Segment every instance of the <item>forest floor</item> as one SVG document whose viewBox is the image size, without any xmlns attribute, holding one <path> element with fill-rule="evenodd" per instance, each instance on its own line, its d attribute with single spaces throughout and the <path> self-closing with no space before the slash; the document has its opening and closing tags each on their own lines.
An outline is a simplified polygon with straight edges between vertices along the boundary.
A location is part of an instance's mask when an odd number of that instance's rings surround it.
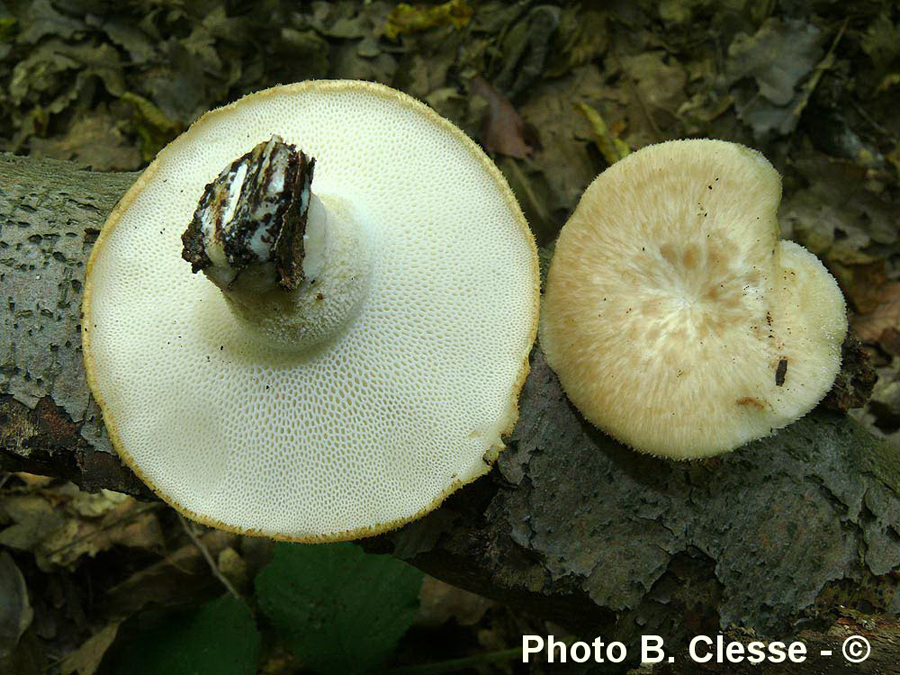
<svg viewBox="0 0 900 675">
<path fill-rule="evenodd" d="M 507 176 L 542 247 L 551 244 L 590 180 L 623 155 L 649 144 L 676 138 L 707 137 L 736 141 L 761 150 L 783 175 L 784 192 L 779 217 L 784 235 L 818 254 L 842 286 L 853 327 L 879 376 L 870 402 L 852 415 L 900 447 L 900 25 L 900 7 L 890 0 L 838 3 L 825 0 L 673 0 L 595 3 L 481 2 L 463 0 L 411 6 L 388 2 L 314 2 L 219 0 L 0 0 L 0 151 L 70 160 L 97 171 L 138 171 L 204 111 L 271 85 L 315 78 L 349 78 L 379 81 L 422 99 L 477 140 Z M 346 672 L 325 639 L 318 655 L 300 635 L 325 622 L 335 641 L 354 639 L 366 612 L 347 598 L 334 605 L 344 576 L 385 575 L 400 590 L 366 600 L 397 607 L 398 625 L 369 624 L 375 643 L 356 656 L 362 661 L 425 672 L 418 664 L 472 658 L 440 672 L 497 673 L 530 672 L 513 655 L 524 632 L 553 633 L 555 628 L 481 597 L 360 558 L 340 548 L 340 561 L 295 557 L 272 543 L 196 528 L 165 507 L 110 492 L 84 494 L 71 484 L 25 474 L 0 474 L 0 593 L 17 600 L 0 609 L 0 668 L 19 675 L 129 672 Z M 281 584 L 315 564 L 328 566 L 334 577 L 294 598 Z M 329 618 L 281 607 L 283 593 L 296 603 L 324 603 Z M 129 659 L 153 652 L 172 657 L 136 663 Z"/>
</svg>

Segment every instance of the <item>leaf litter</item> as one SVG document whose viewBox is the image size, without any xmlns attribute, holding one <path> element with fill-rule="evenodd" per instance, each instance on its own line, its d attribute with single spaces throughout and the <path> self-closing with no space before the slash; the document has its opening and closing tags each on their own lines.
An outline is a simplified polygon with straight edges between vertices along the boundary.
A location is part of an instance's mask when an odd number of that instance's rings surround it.
<svg viewBox="0 0 900 675">
<path fill-rule="evenodd" d="M 900 447 L 900 116 L 900 15 L 894 3 L 878 0 L 856 7 L 849 17 L 839 3 L 666 1 L 608 4 L 458 0 L 433 3 L 205 0 L 141 0 L 116 4 L 85 0 L 0 0 L 0 150 L 73 161 L 99 171 L 138 170 L 204 111 L 266 86 L 312 78 L 365 78 L 406 90 L 455 122 L 490 153 L 511 184 L 542 246 L 549 248 L 585 188 L 602 169 L 649 143 L 684 137 L 720 137 L 754 146 L 770 158 L 785 178 L 780 215 L 783 232 L 819 255 L 840 282 L 851 308 L 851 322 L 879 376 L 871 402 L 852 414 Z M 273 636 L 272 627 L 224 591 L 210 564 L 253 606 L 255 577 L 272 561 L 273 544 L 213 531 L 197 532 L 204 554 L 168 509 L 107 493 L 83 496 L 72 486 L 19 474 L 7 477 L 0 488 L 0 576 L 17 609 L 0 618 L 18 672 L 90 675 L 122 662 L 121 648 L 149 638 L 173 645 L 159 627 L 171 616 L 188 634 L 203 636 L 210 619 L 265 633 L 259 651 L 251 639 L 230 662 L 258 660 L 261 673 L 303 672 L 309 655 L 295 653 L 297 636 Z M 400 639 L 396 663 L 417 663 L 460 655 L 439 651 L 445 634 L 471 653 L 517 643 L 522 619 L 506 608 L 425 581 L 412 628 Z M 287 588 L 268 571 L 273 598 Z"/>
</svg>

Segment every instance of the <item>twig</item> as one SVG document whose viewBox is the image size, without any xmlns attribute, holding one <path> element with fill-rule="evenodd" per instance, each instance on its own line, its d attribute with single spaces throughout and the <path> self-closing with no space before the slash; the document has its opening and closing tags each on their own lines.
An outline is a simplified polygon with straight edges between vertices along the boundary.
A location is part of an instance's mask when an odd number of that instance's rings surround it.
<svg viewBox="0 0 900 675">
<path fill-rule="evenodd" d="M 201 552 L 208 564 L 214 576 L 219 580 L 229 593 L 231 593 L 236 599 L 242 600 L 241 596 L 227 578 L 221 572 L 205 544 L 200 539 L 194 530 L 192 525 L 179 513 L 178 517 L 181 522 L 184 529 L 193 542 Z"/>
</svg>

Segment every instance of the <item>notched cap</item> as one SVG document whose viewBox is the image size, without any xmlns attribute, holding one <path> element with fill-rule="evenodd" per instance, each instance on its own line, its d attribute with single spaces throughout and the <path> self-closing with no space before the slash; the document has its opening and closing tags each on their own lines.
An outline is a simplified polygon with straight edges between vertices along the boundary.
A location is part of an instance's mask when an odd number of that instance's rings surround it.
<svg viewBox="0 0 900 675">
<path fill-rule="evenodd" d="M 780 176 L 761 154 L 735 144 L 709 140 L 673 141 L 645 148 L 614 164 L 591 184 L 560 236 L 550 268 L 542 315 L 541 344 L 569 396 L 590 421 L 640 451 L 680 458 L 700 457 L 725 452 L 774 431 L 808 412 L 828 391 L 840 366 L 840 347 L 847 329 L 844 302 L 836 283 L 816 257 L 794 243 L 780 241 L 776 213 L 781 193 Z"/>
</svg>

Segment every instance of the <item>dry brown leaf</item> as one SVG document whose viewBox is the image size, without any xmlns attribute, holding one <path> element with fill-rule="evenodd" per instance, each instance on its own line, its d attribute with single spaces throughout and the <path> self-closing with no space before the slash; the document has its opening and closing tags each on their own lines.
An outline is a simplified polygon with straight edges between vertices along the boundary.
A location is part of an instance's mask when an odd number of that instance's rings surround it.
<svg viewBox="0 0 900 675">
<path fill-rule="evenodd" d="M 472 626 L 479 622 L 490 607 L 494 605 L 494 601 L 456 587 L 429 576 L 425 576 L 420 592 L 420 606 L 416 622 L 421 625 L 430 626 L 441 626 L 452 618 L 461 626 Z"/>
<path fill-rule="evenodd" d="M 128 616 L 150 604 L 165 606 L 181 606 L 209 596 L 211 592 L 221 589 L 220 582 L 213 577 L 208 564 L 200 550 L 192 542 L 175 551 L 162 560 L 138 572 L 109 590 L 106 599 L 109 605 L 109 611 L 118 616 Z M 215 530 L 202 536 L 201 540 L 213 557 L 217 558 L 225 548 L 236 546 L 239 539 L 237 535 Z"/>
<path fill-rule="evenodd" d="M 43 481 L 25 478 L 29 494 L 8 496 L 0 502 L 0 517 L 10 524 L 0 532 L 0 544 L 34 553 L 36 562 L 41 569 L 48 570 L 54 565 L 71 566 L 83 555 L 93 556 L 116 545 L 161 552 L 164 545 L 162 531 L 155 513 L 151 512 L 157 505 L 141 504 L 129 496 L 106 490 L 94 494 L 81 491 L 71 483 L 45 486 Z"/>
<path fill-rule="evenodd" d="M 605 86 L 602 75 L 594 63 L 573 70 L 566 76 L 542 83 L 531 92 L 529 98 L 521 107 L 521 115 L 527 123 L 540 131 L 542 141 L 528 161 L 505 160 L 498 162 L 517 196 L 540 244 L 545 244 L 554 239 L 586 188 L 603 167 L 591 145 L 594 137 L 590 124 L 584 116 L 573 111 L 573 102 L 583 101 L 602 110 L 608 125 L 619 133 L 624 117 L 624 111 L 616 97 L 621 94 L 614 88 Z"/>
<path fill-rule="evenodd" d="M 32 488 L 37 489 L 49 486 L 56 479 L 50 476 L 44 476 L 22 472 L 17 472 L 12 474 L 30 489 Z"/>
<path fill-rule="evenodd" d="M 14 653 L 24 632 L 31 624 L 34 614 L 29 598 L 27 585 L 24 577 L 9 553 L 3 550 L 0 554 L 0 610 L 0 663 Z"/>
<path fill-rule="evenodd" d="M 61 675 L 95 675 L 107 651 L 114 641 L 117 634 L 120 622 L 115 622 L 107 626 L 84 642 L 79 649 L 67 656 L 60 665 Z"/>
<path fill-rule="evenodd" d="M 135 170 L 141 166 L 141 154 L 135 143 L 125 136 L 121 123 L 103 111 L 89 113 L 75 121 L 63 136 L 46 139 L 34 137 L 30 140 L 30 148 L 32 156 L 76 161 L 81 167 L 86 167 L 98 171 L 123 170 Z"/>
<path fill-rule="evenodd" d="M 882 331 L 880 339 L 880 345 L 885 351 L 893 356 L 900 356 L 900 330 L 899 330 L 893 326 L 889 326 Z"/>
<path fill-rule="evenodd" d="M 227 547 L 219 553 L 217 560 L 217 566 L 222 575 L 237 588 L 242 591 L 248 589 L 251 579 L 247 564 L 236 550 L 231 547 Z"/>
<path fill-rule="evenodd" d="M 82 517 L 93 518 L 102 516 L 121 507 L 123 503 L 133 504 L 134 500 L 125 494 L 104 489 L 96 493 L 85 492 L 70 484 L 72 497 L 68 505 L 71 510 Z"/>
<path fill-rule="evenodd" d="M 54 510 L 50 503 L 39 495 L 8 496 L 0 504 L 0 517 L 12 523 L 0 532 L 0 544 L 17 550 L 34 551 L 38 549 L 64 526 L 66 521 L 64 515 Z"/>
<path fill-rule="evenodd" d="M 480 76 L 476 76 L 471 83 L 471 93 L 486 100 L 488 105 L 482 121 L 481 138 L 484 146 L 488 151 L 522 159 L 533 153 L 533 147 L 527 143 L 525 137 L 530 134 L 522 118 L 509 101 Z"/>
<path fill-rule="evenodd" d="M 897 333 L 900 328 L 900 282 L 895 282 L 879 288 L 880 295 L 876 306 L 868 313 L 854 317 L 853 326 L 862 341 L 870 343 L 880 343 L 889 353 L 900 355 Z"/>
<path fill-rule="evenodd" d="M 81 492 L 74 485 L 68 484 L 43 492 L 52 503 L 58 503 L 70 516 L 63 527 L 46 540 L 40 551 L 41 555 L 54 565 L 71 566 L 83 555 L 93 556 L 116 545 L 153 551 L 163 551 L 164 539 L 160 524 L 154 511 L 157 505 L 141 504 L 131 497 L 105 490 L 95 494 Z"/>
<path fill-rule="evenodd" d="M 833 255 L 834 249 L 826 256 L 829 268 L 838 280 L 842 289 L 856 311 L 861 314 L 868 314 L 874 312 L 881 303 L 884 286 L 886 280 L 885 259 L 872 259 L 864 254 L 859 254 L 859 263 L 851 262 L 848 254 L 838 258 Z"/>
<path fill-rule="evenodd" d="M 665 111 L 673 115 L 686 100 L 685 88 L 687 81 L 687 74 L 683 66 L 676 60 L 660 52 L 646 52 L 641 54 L 622 58 L 622 65 L 627 75 L 633 79 L 638 92 L 645 104 L 655 109 Z"/>
</svg>

